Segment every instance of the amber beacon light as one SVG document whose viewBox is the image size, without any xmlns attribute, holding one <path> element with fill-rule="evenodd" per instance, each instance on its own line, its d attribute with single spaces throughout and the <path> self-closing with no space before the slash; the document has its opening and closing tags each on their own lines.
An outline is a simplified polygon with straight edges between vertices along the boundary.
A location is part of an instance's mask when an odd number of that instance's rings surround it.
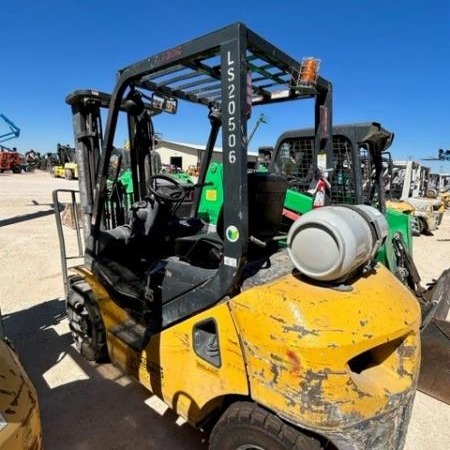
<svg viewBox="0 0 450 450">
<path fill-rule="evenodd" d="M 320 60 L 316 58 L 312 57 L 306 57 L 302 59 L 300 72 L 299 77 L 299 85 L 308 85 L 315 84 L 316 82 L 320 64 Z"/>
</svg>

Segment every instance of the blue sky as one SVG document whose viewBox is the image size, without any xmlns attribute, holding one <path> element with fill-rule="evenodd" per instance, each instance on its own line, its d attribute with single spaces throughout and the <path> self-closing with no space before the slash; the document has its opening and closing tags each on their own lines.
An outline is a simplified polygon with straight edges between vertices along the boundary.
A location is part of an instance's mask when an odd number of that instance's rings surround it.
<svg viewBox="0 0 450 450">
<path fill-rule="evenodd" d="M 334 83 L 334 124 L 355 122 L 378 121 L 396 134 L 392 150 L 395 159 L 423 158 L 437 155 L 438 148 L 450 148 L 450 3 L 444 0 L 415 1 L 399 0 L 379 0 L 375 2 L 360 0 L 285 1 L 281 2 L 233 0 L 224 2 L 167 0 L 161 2 L 136 0 L 129 2 L 114 0 L 2 0 L 0 7 L 1 26 L 0 55 L 0 110 L 21 128 L 21 137 L 7 144 L 23 151 L 33 148 L 41 152 L 54 151 L 56 143 L 73 143 L 70 108 L 63 102 L 66 95 L 77 88 L 94 88 L 108 92 L 112 90 L 117 70 L 131 63 L 237 21 L 241 21 L 294 57 L 314 56 L 321 59 L 321 75 Z M 285 130 L 310 126 L 312 122 L 312 105 L 307 102 L 300 107 L 295 102 L 262 110 L 269 118 L 269 124 L 261 125 L 252 141 L 252 148 L 274 144 L 278 135 Z M 201 144 L 207 141 L 208 123 L 205 110 L 182 115 L 185 105 L 180 105 L 178 116 L 172 123 L 165 119 L 155 125 L 165 139 Z M 434 168 L 450 172 L 450 163 L 435 163 Z M 259 114 L 256 110 L 249 124 L 250 130 Z M 7 131 L 6 125 L 0 122 L 0 134 Z"/>
</svg>

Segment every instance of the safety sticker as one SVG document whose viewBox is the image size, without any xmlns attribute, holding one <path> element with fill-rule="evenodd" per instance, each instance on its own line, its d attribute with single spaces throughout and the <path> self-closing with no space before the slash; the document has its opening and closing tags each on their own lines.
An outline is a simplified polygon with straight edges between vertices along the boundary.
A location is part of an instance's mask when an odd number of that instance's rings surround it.
<svg viewBox="0 0 450 450">
<path fill-rule="evenodd" d="M 327 164 L 327 157 L 325 153 L 319 153 L 317 156 L 317 166 L 319 170 L 324 171 L 325 171 Z"/>
<path fill-rule="evenodd" d="M 236 226 L 232 225 L 230 225 L 226 230 L 226 235 L 227 239 L 231 242 L 236 242 L 239 238 L 239 231 Z"/>
<path fill-rule="evenodd" d="M 206 192 L 205 196 L 206 200 L 211 201 L 216 201 L 217 199 L 217 190 L 213 189 L 207 189 Z"/>
<path fill-rule="evenodd" d="M 231 267 L 237 267 L 237 260 L 236 258 L 226 257 L 225 255 L 224 260 L 224 264 Z"/>
</svg>

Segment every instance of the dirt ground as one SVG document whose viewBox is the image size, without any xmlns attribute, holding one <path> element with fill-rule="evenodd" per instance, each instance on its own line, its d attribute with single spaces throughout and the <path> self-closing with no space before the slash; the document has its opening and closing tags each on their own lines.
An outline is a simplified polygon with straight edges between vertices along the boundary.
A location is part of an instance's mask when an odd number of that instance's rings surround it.
<svg viewBox="0 0 450 450">
<path fill-rule="evenodd" d="M 48 173 L 38 171 L 33 173 L 16 175 L 5 173 L 0 175 L 0 299 L 6 330 L 19 352 L 22 360 L 38 391 L 40 402 L 46 450 L 96 450 L 100 448 L 111 450 L 141 449 L 194 450 L 207 449 L 202 434 L 182 423 L 147 391 L 130 379 L 124 376 L 110 364 L 98 365 L 88 363 L 76 353 L 72 345 L 65 313 L 58 240 L 52 206 L 52 191 L 57 188 L 77 189 L 77 182 L 52 178 Z M 450 406 L 417 392 L 405 450 L 447 450 L 450 446 Z M 448 211 L 440 228 L 431 236 L 422 236 L 414 239 L 414 257 L 424 281 L 429 281 L 450 266 L 450 212 Z"/>
</svg>

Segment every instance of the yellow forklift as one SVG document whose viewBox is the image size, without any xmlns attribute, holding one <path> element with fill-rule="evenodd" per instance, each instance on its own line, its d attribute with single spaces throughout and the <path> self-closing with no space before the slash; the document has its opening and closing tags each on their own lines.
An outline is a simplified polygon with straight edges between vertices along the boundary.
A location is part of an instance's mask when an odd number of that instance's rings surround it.
<svg viewBox="0 0 450 450">
<path fill-rule="evenodd" d="M 309 213 L 297 221 L 287 235 L 279 232 L 287 184 L 284 177 L 269 173 L 247 173 L 247 123 L 254 107 L 310 99 L 314 102 L 315 146 L 331 156 L 332 84 L 317 73 L 317 61 L 309 58 L 298 62 L 239 22 L 121 69 L 112 96 L 89 90 L 73 92 L 67 99 L 72 108 L 79 174 L 81 217 L 76 214 L 78 241 L 85 259 L 81 265 L 70 267 L 59 212 L 57 218 L 69 322 L 76 348 L 90 361 L 110 361 L 152 391 L 184 419 L 207 434 L 210 450 L 357 449 L 403 449 L 419 372 L 420 350 L 420 309 L 413 294 L 373 258 L 386 236 L 385 218 L 371 207 L 328 207 Z M 154 151 L 154 121 L 162 115 L 188 113 L 196 106 L 203 107 L 212 126 L 196 184 L 187 187 L 152 170 Z M 216 226 L 204 222 L 198 214 L 201 192 L 216 141 L 221 132 L 223 155 L 223 205 Z M 134 203 L 127 209 L 120 178 L 122 159 L 114 147 L 123 140 L 118 123 L 128 126 Z M 194 191 L 190 215 L 180 215 L 180 204 Z M 101 126 L 100 107 L 109 109 L 104 135 Z M 64 192 L 54 191 L 55 206 Z"/>
<path fill-rule="evenodd" d="M 57 151 L 58 163 L 52 167 L 52 176 L 59 178 L 64 178 L 70 180 L 78 178 L 78 166 L 76 160 L 75 153 L 75 149 L 68 145 L 64 145 L 57 143 Z"/>
</svg>

